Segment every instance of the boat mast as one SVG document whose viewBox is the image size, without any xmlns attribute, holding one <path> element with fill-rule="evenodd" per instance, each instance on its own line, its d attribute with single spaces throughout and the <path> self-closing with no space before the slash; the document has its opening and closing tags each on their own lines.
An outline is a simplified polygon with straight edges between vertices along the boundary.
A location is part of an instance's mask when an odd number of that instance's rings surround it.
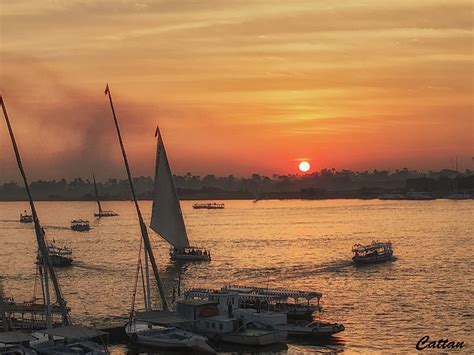
<svg viewBox="0 0 474 355">
<path fill-rule="evenodd" d="M 162 301 L 162 305 L 164 310 L 169 310 L 167 303 L 163 287 L 159 276 L 158 269 L 154 256 L 146 225 L 145 225 L 137 200 L 129 166 L 117 118 L 115 112 L 111 94 L 108 83 L 105 90 L 105 95 L 108 95 L 113 117 L 118 136 L 119 142 L 121 148 L 130 188 L 136 210 L 145 249 L 145 257 L 148 255 L 150 261 L 157 285 L 160 296 Z"/>
<path fill-rule="evenodd" d="M 63 297 L 61 292 L 59 283 L 53 266 L 50 257 L 43 233 L 37 214 L 31 193 L 29 187 L 28 181 L 24 170 L 15 137 L 9 119 L 4 101 L 2 96 L 0 96 L 0 102 L 8 129 L 15 155 L 18 167 L 20 171 L 25 187 L 28 196 L 34 223 L 36 238 L 41 255 L 42 256 L 45 269 L 43 273 L 47 276 L 48 272 L 53 284 L 56 295 L 56 300 L 59 305 L 62 315 L 62 320 L 64 325 L 69 325 L 70 323 L 68 311 L 66 306 L 66 302 Z M 51 322 L 51 318 L 47 321 Z M 45 306 L 50 307 L 50 304 Z M 47 282 L 46 277 L 45 280 Z"/>
<path fill-rule="evenodd" d="M 96 197 L 96 201 L 98 206 L 99 214 L 103 213 L 102 212 L 102 210 L 99 196 L 96 182 L 95 178 L 95 174 L 93 172 L 93 179 L 95 195 Z"/>
</svg>

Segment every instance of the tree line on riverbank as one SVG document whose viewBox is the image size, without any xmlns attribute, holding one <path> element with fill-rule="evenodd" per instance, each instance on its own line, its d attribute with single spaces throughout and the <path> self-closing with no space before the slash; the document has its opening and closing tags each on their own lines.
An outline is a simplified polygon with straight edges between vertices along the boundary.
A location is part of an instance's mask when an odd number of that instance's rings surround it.
<svg viewBox="0 0 474 355">
<path fill-rule="evenodd" d="M 387 170 L 378 170 L 361 172 L 346 170 L 325 169 L 310 174 L 298 175 L 274 175 L 270 177 L 254 174 L 249 177 L 236 177 L 232 175 L 220 177 L 212 175 L 199 176 L 188 173 L 182 176 L 175 175 L 174 180 L 180 199 L 234 199 L 299 198 L 317 199 L 322 198 L 377 198 L 380 194 L 393 193 L 405 193 L 409 191 L 428 192 L 439 198 L 457 192 L 474 193 L 474 172 L 469 170 L 462 172 L 446 169 L 439 171 L 419 172 L 405 168 L 391 172 Z M 49 181 L 39 180 L 31 183 L 31 190 L 37 200 L 95 200 L 92 179 L 79 177 L 71 180 L 62 179 Z M 98 189 L 102 200 L 125 200 L 130 199 L 128 183 L 125 179 L 110 178 L 98 183 Z M 0 184 L 0 201 L 26 200 L 25 188 L 12 181 Z M 139 199 L 151 199 L 153 191 L 153 178 L 141 176 L 133 179 Z"/>
</svg>

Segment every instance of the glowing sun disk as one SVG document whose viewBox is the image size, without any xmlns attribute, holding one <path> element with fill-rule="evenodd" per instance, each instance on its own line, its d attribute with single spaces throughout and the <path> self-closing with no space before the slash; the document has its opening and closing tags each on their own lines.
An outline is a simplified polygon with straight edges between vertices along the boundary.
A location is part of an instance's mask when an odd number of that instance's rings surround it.
<svg viewBox="0 0 474 355">
<path fill-rule="evenodd" d="M 310 170 L 310 166 L 309 162 L 305 161 L 303 161 L 299 163 L 299 170 L 302 172 L 306 172 Z"/>
</svg>

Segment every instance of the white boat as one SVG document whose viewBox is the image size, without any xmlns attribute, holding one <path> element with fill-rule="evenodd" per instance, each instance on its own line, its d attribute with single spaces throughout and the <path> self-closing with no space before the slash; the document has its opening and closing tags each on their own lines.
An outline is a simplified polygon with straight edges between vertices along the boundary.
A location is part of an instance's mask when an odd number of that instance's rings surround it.
<svg viewBox="0 0 474 355">
<path fill-rule="evenodd" d="M 304 324 L 284 324 L 274 325 L 275 329 L 283 330 L 287 331 L 289 336 L 297 337 L 314 338 L 327 338 L 332 336 L 345 330 L 344 325 L 339 323 L 332 323 L 316 321 L 314 321 Z"/>
<path fill-rule="evenodd" d="M 177 260 L 200 261 L 198 260 L 211 261 L 211 256 L 210 251 L 197 247 L 190 246 L 185 224 L 174 182 L 173 177 L 167 156 L 163 140 L 157 128 L 157 146 L 152 213 L 150 227 L 154 231 L 166 241 L 171 244 L 170 256 L 172 260 Z"/>
<path fill-rule="evenodd" d="M 132 341 L 138 344 L 166 349 L 191 350 L 208 353 L 216 353 L 207 343 L 207 339 L 202 336 L 186 330 L 180 329 L 175 327 L 153 326 L 148 323 L 137 321 L 134 320 L 126 325 L 125 331 Z"/>
<path fill-rule="evenodd" d="M 251 300 L 261 305 L 266 304 L 277 297 L 273 295 L 251 294 L 239 294 L 239 307 L 232 310 L 233 316 L 243 321 L 243 325 L 248 329 L 278 330 L 287 332 L 289 336 L 315 338 L 322 338 L 329 337 L 342 331 L 345 329 L 342 324 L 317 321 L 313 321 L 300 323 L 288 323 L 287 313 L 266 310 L 262 308 L 257 309 L 241 308 L 244 305 L 243 300 Z M 217 300 L 224 295 L 228 294 L 228 292 L 220 290 L 192 289 L 185 292 L 186 299 L 203 300 Z"/>
<path fill-rule="evenodd" d="M 238 297 L 237 293 L 213 290 L 200 297 L 195 297 L 187 292 L 184 300 L 178 302 L 177 307 L 179 315 L 185 320 L 188 320 L 194 330 L 196 330 L 210 338 L 225 342 L 244 345 L 264 346 L 284 342 L 287 338 L 288 333 L 284 330 L 279 330 L 261 322 L 257 319 L 247 319 L 239 314 Z"/>
<path fill-rule="evenodd" d="M 239 303 L 244 308 L 259 308 L 287 314 L 288 319 L 302 319 L 311 320 L 313 313 L 320 310 L 320 300 L 322 296 L 321 292 L 311 291 L 307 291 L 287 289 L 236 285 L 227 285 L 222 288 L 222 290 L 239 293 Z M 273 297 L 266 297 L 263 301 L 251 296 L 253 295 L 268 296 Z"/>
<path fill-rule="evenodd" d="M 93 179 L 94 189 L 96 200 L 98 207 L 98 212 L 94 213 L 94 216 L 99 218 L 106 217 L 111 217 L 118 216 L 118 214 L 113 211 L 109 210 L 103 210 L 102 208 L 100 199 L 95 178 L 95 174 L 93 172 Z"/>
</svg>

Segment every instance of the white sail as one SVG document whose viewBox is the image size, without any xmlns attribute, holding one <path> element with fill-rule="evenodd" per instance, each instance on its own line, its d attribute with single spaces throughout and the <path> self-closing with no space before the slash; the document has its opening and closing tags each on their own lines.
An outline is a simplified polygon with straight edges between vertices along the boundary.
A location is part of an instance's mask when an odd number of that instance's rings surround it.
<svg viewBox="0 0 474 355">
<path fill-rule="evenodd" d="M 181 249 L 189 246 L 189 242 L 178 197 L 176 191 L 171 171 L 167 157 L 163 141 L 158 129 L 157 152 L 156 157 L 155 174 L 152 213 L 150 227 L 163 238 L 175 247 Z"/>
</svg>

